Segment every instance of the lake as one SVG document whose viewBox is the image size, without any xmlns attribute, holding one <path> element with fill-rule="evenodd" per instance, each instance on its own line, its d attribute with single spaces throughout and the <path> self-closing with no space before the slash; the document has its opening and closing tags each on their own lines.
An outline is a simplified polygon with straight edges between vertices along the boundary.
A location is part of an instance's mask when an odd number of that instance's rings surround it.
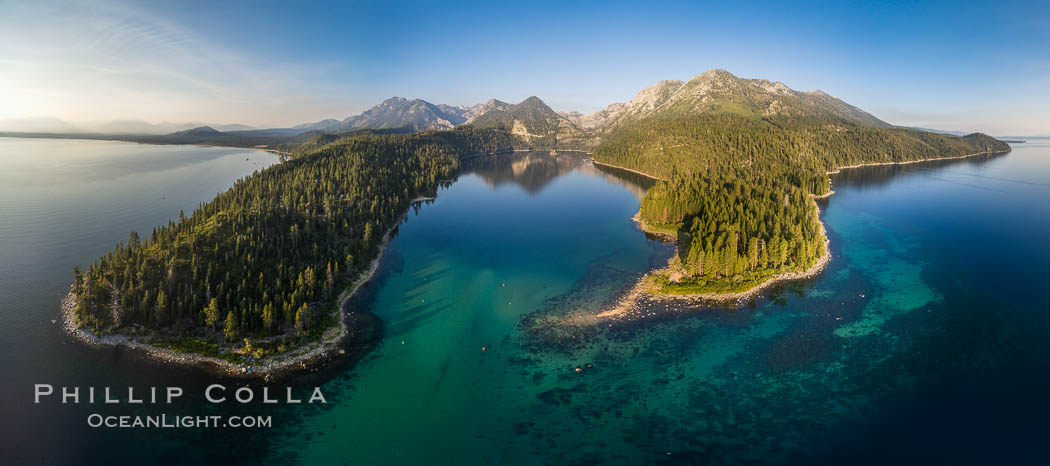
<svg viewBox="0 0 1050 466">
<path fill-rule="evenodd" d="M 1 394 L 3 452 L 15 463 L 157 463 L 382 464 L 638 464 L 642 463 L 777 464 L 1030 464 L 1043 462 L 1050 425 L 1050 347 L 1043 289 L 1050 256 L 1050 140 L 1032 139 L 1005 155 L 847 170 L 832 177 L 836 194 L 820 202 L 834 257 L 825 272 L 812 279 L 780 285 L 740 308 L 691 308 L 604 327 L 554 327 L 557 317 L 578 309 L 599 309 L 672 253 L 668 245 L 647 238 L 631 221 L 648 183 L 633 174 L 600 170 L 575 154 L 519 153 L 468 160 L 456 182 L 410 212 L 386 250 L 374 281 L 348 305 L 353 312 L 373 314 L 384 323 L 373 349 L 359 361 L 344 360 L 273 386 L 322 387 L 327 405 L 207 404 L 198 394 L 208 383 L 243 384 L 192 369 L 164 366 L 121 349 L 93 349 L 70 341 L 54 323 L 74 265 L 85 265 L 135 229 L 143 234 L 230 186 L 238 178 L 276 161 L 274 155 L 251 150 L 0 138 L 0 334 L 8 377 Z M 183 386 L 188 394 L 173 405 L 110 406 L 31 404 L 33 383 L 74 386 Z M 91 429 L 84 419 L 99 410 L 108 414 L 269 414 L 272 429 Z"/>
</svg>

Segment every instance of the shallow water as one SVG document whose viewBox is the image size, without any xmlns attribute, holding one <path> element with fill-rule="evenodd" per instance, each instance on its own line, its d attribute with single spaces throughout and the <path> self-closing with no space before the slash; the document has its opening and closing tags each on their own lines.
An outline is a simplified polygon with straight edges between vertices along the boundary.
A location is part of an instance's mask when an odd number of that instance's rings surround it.
<svg viewBox="0 0 1050 466">
<path fill-rule="evenodd" d="M 581 464 L 602 463 L 821 464 L 951 463 L 958 464 L 1035 464 L 1045 462 L 1044 439 L 1050 431 L 1050 348 L 1042 287 L 1050 261 L 1050 141 L 1032 141 L 1003 156 L 848 170 L 832 178 L 836 194 L 821 204 L 834 259 L 819 277 L 777 287 L 740 309 L 687 309 L 599 328 L 551 328 L 548 320 L 578 309 L 599 309 L 641 273 L 667 257 L 667 246 L 647 239 L 630 221 L 645 187 L 601 171 L 571 155 L 519 154 L 475 161 L 453 185 L 409 215 L 386 252 L 375 280 L 351 305 L 385 321 L 379 346 L 357 365 L 338 363 L 293 381 L 296 387 L 320 385 L 330 403 L 320 406 L 207 405 L 191 394 L 174 407 L 120 408 L 135 412 L 272 413 L 275 427 L 261 430 L 89 430 L 83 416 L 99 407 L 27 405 L 34 380 L 80 385 L 177 384 L 192 392 L 218 378 L 195 371 L 163 367 L 117 350 L 92 350 L 68 342 L 46 320 L 54 317 L 64 283 L 46 285 L 57 278 L 18 272 L 3 262 L 3 337 L 19 350 L 0 356 L 13 371 L 12 396 L 3 396 L 5 417 L 26 420 L 0 437 L 23 442 L 16 460 L 53 462 L 133 462 L 138 454 L 172 463 L 189 461 L 324 464 Z M 65 271 L 106 249 L 104 243 L 69 250 L 50 259 Z M 3 252 L 16 251 L 31 237 L 44 246 L 61 243 L 5 230 Z M 6 285 L 15 276 L 51 291 Z M 130 226 L 172 218 L 170 209 Z M 127 236 L 113 226 L 109 243 Z M 90 224 L 109 217 L 98 214 L 77 223 Z M 5 220 L 26 214 L 3 209 Z"/>
</svg>

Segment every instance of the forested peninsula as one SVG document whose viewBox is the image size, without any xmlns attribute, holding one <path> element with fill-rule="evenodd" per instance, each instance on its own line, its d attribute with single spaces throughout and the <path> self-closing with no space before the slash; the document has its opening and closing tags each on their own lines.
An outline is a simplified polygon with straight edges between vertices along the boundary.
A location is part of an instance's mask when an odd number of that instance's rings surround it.
<svg viewBox="0 0 1050 466">
<path fill-rule="evenodd" d="M 1009 150 L 1009 146 L 983 134 L 955 137 L 901 128 L 874 128 L 823 118 L 790 119 L 781 117 L 753 119 L 733 114 L 719 114 L 629 123 L 594 150 L 594 160 L 650 174 L 661 178 L 642 201 L 638 219 L 646 231 L 673 236 L 680 249 L 668 268 L 647 278 L 656 293 L 719 298 L 719 294 L 734 296 L 780 274 L 797 274 L 807 270 L 826 254 L 826 239 L 813 198 L 830 194 L 829 173 L 841 167 L 877 163 L 896 163 L 946 157 L 956 157 Z"/>
<path fill-rule="evenodd" d="M 126 240 L 83 270 L 76 268 L 71 292 L 65 303 L 67 325 L 79 337 L 92 342 L 135 343 L 173 352 L 199 355 L 226 369 L 253 366 L 268 368 L 285 361 L 281 356 L 336 342 L 341 334 L 340 292 L 369 277 L 388 231 L 397 226 L 415 199 L 434 195 L 439 184 L 455 179 L 461 157 L 513 149 L 513 138 L 505 132 L 464 127 L 455 130 L 402 135 L 355 134 L 326 143 L 323 138 L 304 145 L 292 159 L 250 175 L 191 214 L 154 229 L 146 240 L 133 231 Z M 162 357 L 171 353 L 153 350 Z M 125 338 L 104 338 L 116 334 Z"/>
<path fill-rule="evenodd" d="M 73 285 L 64 305 L 67 329 L 88 342 L 138 345 L 152 351 L 189 356 L 165 359 L 221 362 L 225 368 L 263 374 L 334 349 L 338 340 L 350 332 L 339 309 L 342 299 L 371 275 L 388 231 L 397 226 L 415 199 L 434 195 L 439 184 L 455 179 L 462 158 L 516 149 L 576 149 L 591 152 L 595 161 L 649 175 L 658 180 L 642 201 L 637 218 L 644 229 L 675 241 L 679 249 L 668 265 L 647 275 L 618 307 L 622 307 L 636 294 L 734 299 L 771 280 L 803 276 L 819 269 L 828 258 L 827 240 L 814 198 L 831 193 L 828 173 L 841 167 L 877 163 L 895 163 L 1008 151 L 1009 145 L 980 133 L 961 137 L 896 127 L 820 91 L 797 92 L 780 83 L 739 77 L 714 69 L 687 81 L 663 81 L 642 91 L 633 99 L 589 115 L 556 113 L 535 97 L 514 106 L 490 100 L 489 109 L 449 131 L 318 133 L 285 144 L 289 160 L 246 177 L 213 200 L 142 238 L 135 233 L 86 269 L 75 269 Z M 380 110 L 394 112 L 399 102 L 386 101 Z"/>
</svg>

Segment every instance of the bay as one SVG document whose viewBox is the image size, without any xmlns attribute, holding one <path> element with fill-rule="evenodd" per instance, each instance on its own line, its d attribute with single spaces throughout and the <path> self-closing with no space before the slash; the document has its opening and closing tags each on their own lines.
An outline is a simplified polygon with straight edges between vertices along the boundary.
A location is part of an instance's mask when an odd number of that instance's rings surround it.
<svg viewBox="0 0 1050 466">
<path fill-rule="evenodd" d="M 518 153 L 468 161 L 458 181 L 409 213 L 386 251 L 375 279 L 350 305 L 353 312 L 372 313 L 384 323 L 375 348 L 355 364 L 343 362 L 276 384 L 300 391 L 319 385 L 329 401 L 321 406 L 210 405 L 198 394 L 207 383 L 244 384 L 191 369 L 164 366 L 119 349 L 92 349 L 68 340 L 53 323 L 73 265 L 88 263 L 136 228 L 142 234 L 231 185 L 235 179 L 274 161 L 272 154 L 243 150 L 100 142 L 0 139 L 0 308 L 3 366 L 9 370 L 0 407 L 6 420 L 2 441 L 15 462 L 133 464 L 147 458 L 157 463 L 440 464 L 633 464 L 663 462 L 722 464 L 866 464 L 944 462 L 960 464 L 1033 464 L 1045 457 L 1041 440 L 1050 430 L 1050 371 L 1043 284 L 1050 261 L 1050 140 L 1031 139 L 1006 155 L 847 170 L 832 177 L 835 194 L 821 203 L 834 257 L 826 270 L 814 279 L 780 285 L 740 308 L 654 309 L 652 317 L 600 328 L 553 327 L 557 317 L 581 308 L 601 308 L 649 268 L 660 265 L 671 252 L 668 245 L 648 239 L 630 222 L 647 185 L 643 178 L 599 170 L 578 154 Z M 188 395 L 173 406 L 115 407 L 31 405 L 33 382 L 59 385 L 184 386 Z M 95 412 L 271 415 L 274 426 L 266 429 L 90 429 L 84 417 Z"/>
</svg>

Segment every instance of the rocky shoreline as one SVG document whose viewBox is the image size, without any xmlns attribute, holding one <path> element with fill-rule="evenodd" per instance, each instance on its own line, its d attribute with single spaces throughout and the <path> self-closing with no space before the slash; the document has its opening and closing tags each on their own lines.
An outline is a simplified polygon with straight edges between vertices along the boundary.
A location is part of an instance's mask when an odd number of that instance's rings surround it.
<svg viewBox="0 0 1050 466">
<path fill-rule="evenodd" d="M 378 253 L 365 272 L 360 275 L 353 285 L 344 290 L 337 299 L 340 327 L 327 329 L 319 342 L 277 356 L 246 363 L 235 363 L 212 356 L 180 352 L 139 341 L 133 337 L 121 334 L 98 335 L 86 328 L 77 326 L 75 320 L 76 297 L 72 289 L 61 302 L 61 317 L 63 329 L 76 340 L 93 347 L 123 347 L 133 349 L 161 362 L 197 367 L 224 375 L 242 377 L 268 379 L 286 374 L 308 370 L 333 359 L 347 354 L 346 348 L 351 340 L 367 337 L 347 324 L 349 316 L 345 311 L 346 302 L 374 277 L 393 232 L 400 225 L 400 220 L 386 231 Z M 411 201 L 410 206 L 418 202 L 436 198 L 421 196 Z"/>
<path fill-rule="evenodd" d="M 649 314 L 641 309 L 643 300 L 648 304 L 655 302 L 702 305 L 707 304 L 729 304 L 742 305 L 769 287 L 782 282 L 811 278 L 822 272 L 831 259 L 830 242 L 823 222 L 819 222 L 820 232 L 825 244 L 825 252 L 815 263 L 805 270 L 782 273 L 769 278 L 745 291 L 728 293 L 672 294 L 656 293 L 648 278 L 656 274 L 669 273 L 671 265 L 669 260 L 668 266 L 648 272 L 610 308 L 593 315 L 590 320 L 595 323 L 610 319 L 615 320 L 629 319 L 635 315 L 643 316 Z M 639 222 L 639 226 L 644 231 L 644 223 Z M 581 319 L 577 316 L 574 320 L 579 324 Z M 646 232 L 646 233 L 667 236 L 660 233 Z M 818 210 L 819 217 L 819 206 L 815 206 Z"/>
<path fill-rule="evenodd" d="M 648 235 L 659 239 L 666 242 L 676 242 L 677 238 L 675 235 L 661 231 L 656 230 L 650 227 L 641 217 L 641 212 L 640 210 L 630 219 L 637 224 L 640 229 Z"/>
</svg>

